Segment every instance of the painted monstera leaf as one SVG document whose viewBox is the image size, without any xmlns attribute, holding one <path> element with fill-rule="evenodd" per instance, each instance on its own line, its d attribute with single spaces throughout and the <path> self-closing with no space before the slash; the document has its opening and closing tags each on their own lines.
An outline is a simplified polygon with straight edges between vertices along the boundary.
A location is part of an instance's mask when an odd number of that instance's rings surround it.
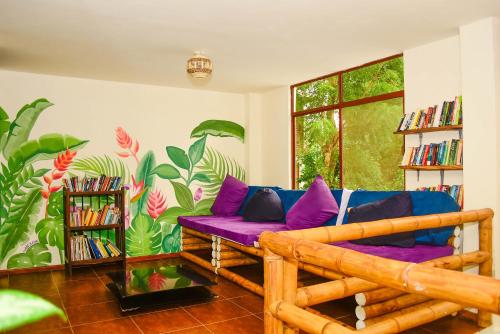
<svg viewBox="0 0 500 334">
<path fill-rule="evenodd" d="M 50 316 L 57 315 L 66 321 L 66 318 L 64 312 L 53 304 L 38 296 L 23 291 L 13 290 L 2 290 L 0 293 L 0 331 L 6 331 L 14 329 L 23 325 L 35 322 Z"/>
<path fill-rule="evenodd" d="M 198 137 L 202 137 L 208 135 L 222 137 L 231 137 L 236 138 L 243 142 L 244 142 L 245 132 L 244 128 L 240 125 L 234 122 L 229 121 L 225 120 L 208 120 L 199 124 L 196 128 L 192 130 L 191 134 L 191 138 Z"/>
<path fill-rule="evenodd" d="M 37 233 L 39 241 L 43 244 L 57 247 L 60 251 L 64 249 L 64 233 L 63 220 L 58 218 L 52 217 L 42 219 L 38 222 L 35 228 L 35 232 Z"/>
<path fill-rule="evenodd" d="M 9 258 L 7 265 L 7 269 L 22 268 L 27 268 L 45 266 L 49 265 L 51 263 L 52 257 L 50 252 L 46 246 L 38 243 L 32 246 L 24 253 L 16 254 Z"/>
<path fill-rule="evenodd" d="M 162 241 L 162 248 L 163 252 L 168 253 L 176 253 L 181 251 L 181 246 L 180 242 L 181 238 L 181 226 L 178 224 L 163 224 L 163 228 L 169 231 L 164 237 Z"/>
<path fill-rule="evenodd" d="M 20 169 L 26 164 L 41 160 L 51 159 L 57 156 L 58 153 L 67 149 L 74 150 L 80 149 L 88 143 L 88 140 L 82 140 L 69 135 L 55 134 L 47 134 L 40 137 L 39 139 L 26 141 L 13 151 L 8 161 L 9 168 L 12 170 Z"/>
<path fill-rule="evenodd" d="M 153 187 L 155 174 L 151 172 L 155 169 L 156 162 L 154 153 L 152 151 L 148 151 L 139 162 L 136 172 L 135 177 L 136 182 L 140 182 L 144 179 L 144 189 L 145 189 L 139 198 L 131 204 L 130 208 L 133 216 L 140 213 L 146 213 L 146 205 L 148 196 L 151 188 Z"/>
<path fill-rule="evenodd" d="M 19 110 L 14 121 L 10 125 L 3 149 L 3 154 L 6 160 L 10 158 L 13 152 L 15 152 L 19 146 L 26 142 L 29 138 L 30 133 L 38 118 L 42 111 L 54 104 L 45 99 L 41 98 L 36 100 L 32 103 L 24 106 Z"/>
<path fill-rule="evenodd" d="M 9 252 L 17 246 L 18 244 L 26 239 L 26 235 L 28 231 L 31 219 L 38 214 L 40 209 L 41 195 L 40 188 L 35 188 L 22 197 L 15 198 L 9 209 L 8 216 L 0 226 L 0 263 L 3 262 Z"/>
<path fill-rule="evenodd" d="M 156 222 L 148 215 L 139 212 L 133 219 L 130 226 L 126 232 L 126 242 L 127 254 L 130 256 L 141 256 L 157 254 L 160 252 L 161 246 L 161 229 L 160 224 Z"/>
</svg>

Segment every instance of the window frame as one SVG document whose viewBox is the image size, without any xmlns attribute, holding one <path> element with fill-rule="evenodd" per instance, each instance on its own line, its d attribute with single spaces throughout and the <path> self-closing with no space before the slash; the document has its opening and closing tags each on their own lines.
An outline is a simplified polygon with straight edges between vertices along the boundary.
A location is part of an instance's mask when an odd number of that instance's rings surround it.
<svg viewBox="0 0 500 334">
<path fill-rule="evenodd" d="M 343 178 L 343 149 L 342 110 L 345 108 L 355 106 L 397 98 L 402 98 L 403 104 L 403 116 L 405 113 L 405 102 L 404 89 L 397 91 L 363 98 L 345 102 L 343 100 L 343 74 L 362 68 L 391 60 L 396 58 L 403 57 L 403 53 L 393 55 L 372 61 L 361 65 L 331 73 L 318 77 L 290 85 L 290 101 L 291 115 L 290 119 L 291 123 L 291 163 L 292 189 L 297 189 L 297 182 L 296 153 L 296 147 L 295 118 L 311 114 L 321 113 L 321 112 L 339 110 L 339 138 L 338 142 L 339 146 L 339 157 L 340 169 L 339 173 L 340 183 L 340 188 L 343 188 L 344 179 Z M 339 103 L 295 112 L 295 89 L 302 85 L 330 77 L 332 76 L 338 76 L 338 102 Z M 402 152 L 404 152 L 405 142 L 405 137 L 403 140 Z M 406 173 L 403 173 L 404 177 L 404 183 L 406 186 Z"/>
</svg>

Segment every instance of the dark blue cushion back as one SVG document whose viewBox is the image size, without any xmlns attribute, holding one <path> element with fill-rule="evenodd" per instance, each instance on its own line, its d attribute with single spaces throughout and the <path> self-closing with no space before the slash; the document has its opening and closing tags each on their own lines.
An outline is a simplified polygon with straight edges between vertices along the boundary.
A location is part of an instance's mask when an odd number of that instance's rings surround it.
<svg viewBox="0 0 500 334">
<path fill-rule="evenodd" d="M 410 191 L 413 207 L 413 215 L 418 216 L 432 214 L 452 212 L 456 212 L 461 209 L 458 205 L 448 194 L 441 192 L 432 192 Z M 446 245 L 455 227 L 445 227 L 443 228 L 429 229 L 416 231 L 416 244 Z M 348 208 L 384 199 L 399 193 L 399 191 L 356 191 L 351 194 L 348 205 Z M 347 224 L 348 214 L 344 216 L 343 224 Z"/>
<path fill-rule="evenodd" d="M 249 186 L 248 189 L 249 187 L 247 194 L 244 199 L 242 204 L 237 213 L 237 215 L 243 216 L 243 211 L 248 202 L 259 189 L 267 188 L 276 191 L 276 192 L 282 188 L 275 186 Z"/>
</svg>

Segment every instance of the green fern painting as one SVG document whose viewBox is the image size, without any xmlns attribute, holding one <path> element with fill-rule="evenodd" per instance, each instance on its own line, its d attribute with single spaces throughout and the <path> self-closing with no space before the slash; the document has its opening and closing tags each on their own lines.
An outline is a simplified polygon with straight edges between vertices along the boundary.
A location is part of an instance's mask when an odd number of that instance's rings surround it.
<svg viewBox="0 0 500 334">
<path fill-rule="evenodd" d="M 64 263 L 64 221 L 62 183 L 63 178 L 74 176 L 96 177 L 100 175 L 121 176 L 127 189 L 128 203 L 126 207 L 126 246 L 128 256 L 141 256 L 180 251 L 181 227 L 176 223 L 179 215 L 207 215 L 227 173 L 245 181 L 245 170 L 236 160 L 211 146 L 211 138 L 244 142 L 245 129 L 238 124 L 227 120 L 207 120 L 200 123 L 189 133 L 190 143 L 186 148 L 167 145 L 162 153 L 140 148 L 139 140 L 133 137 L 122 127 L 116 128 L 114 136 L 119 149 L 112 145 L 109 154 L 96 155 L 82 150 L 90 140 L 78 138 L 68 134 L 52 133 L 42 135 L 37 138 L 31 138 L 32 130 L 45 111 L 54 105 L 46 99 L 41 98 L 23 106 L 11 120 L 6 111 L 0 108 L 0 269 L 26 268 Z"/>
</svg>

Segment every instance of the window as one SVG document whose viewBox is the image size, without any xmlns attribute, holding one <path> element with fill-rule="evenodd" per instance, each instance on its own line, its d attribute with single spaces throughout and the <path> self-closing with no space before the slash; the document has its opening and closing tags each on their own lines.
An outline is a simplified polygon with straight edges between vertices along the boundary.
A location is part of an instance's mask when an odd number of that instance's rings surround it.
<svg viewBox="0 0 500 334">
<path fill-rule="evenodd" d="M 352 189 L 362 188 L 372 190 L 395 190 L 404 188 L 404 173 L 398 166 L 402 158 L 403 146 L 403 139 L 393 134 L 403 114 L 403 59 L 401 54 L 365 65 L 291 86 L 293 97 L 292 109 L 293 159 L 293 183 L 295 188 L 304 189 L 308 187 L 316 175 L 321 174 L 332 189 L 344 187 Z"/>
</svg>

